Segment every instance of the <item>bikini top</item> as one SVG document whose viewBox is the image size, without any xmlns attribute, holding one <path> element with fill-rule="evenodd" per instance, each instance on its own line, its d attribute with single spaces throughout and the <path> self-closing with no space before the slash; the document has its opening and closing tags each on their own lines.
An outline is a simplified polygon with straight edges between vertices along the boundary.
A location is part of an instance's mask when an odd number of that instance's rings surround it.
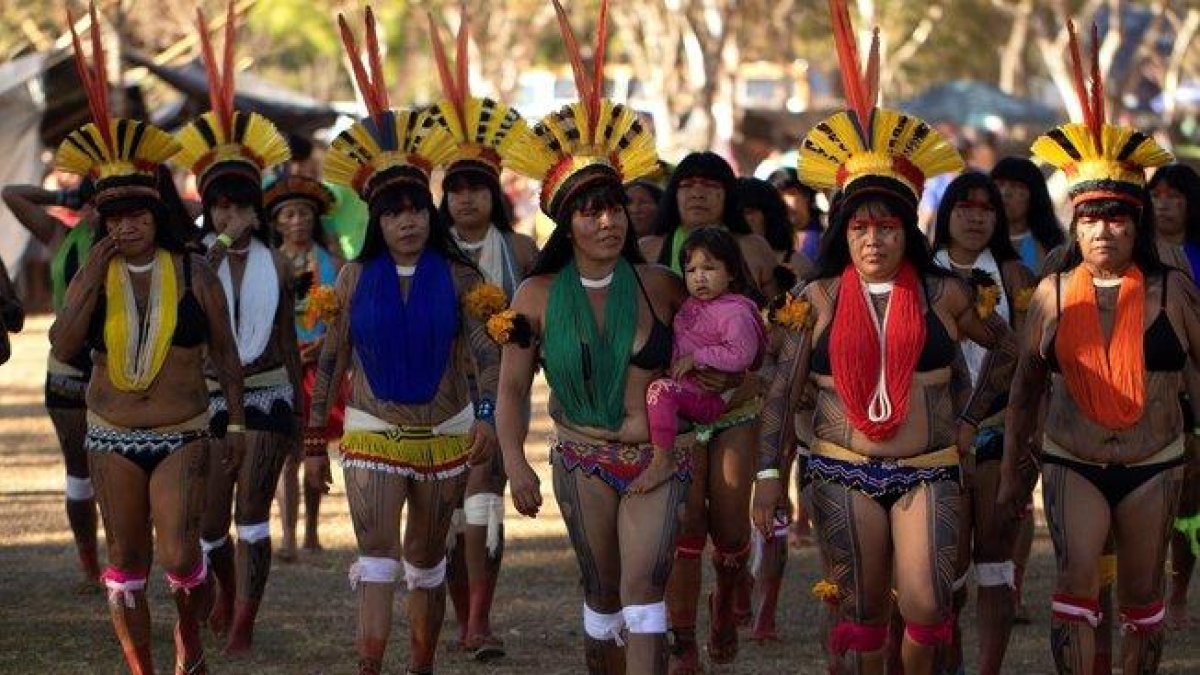
<svg viewBox="0 0 1200 675">
<path fill-rule="evenodd" d="M 206 315 L 192 289 L 192 276 L 191 255 L 185 254 L 182 261 L 184 284 L 184 291 L 179 300 L 175 330 L 171 342 L 172 346 L 184 348 L 195 348 L 208 341 L 208 324 Z M 106 299 L 102 293 L 97 301 L 90 323 L 89 334 L 89 342 L 92 349 L 102 353 L 108 353 L 104 338 L 104 326 L 106 315 Z"/>
<path fill-rule="evenodd" d="M 672 356 L 673 336 L 671 327 L 663 323 L 655 312 L 653 305 L 639 275 L 635 271 L 635 276 L 642 294 L 646 301 L 652 317 L 651 329 L 647 340 L 640 350 L 630 356 L 629 363 L 641 369 L 651 371 L 664 369 L 670 366 Z"/>
<path fill-rule="evenodd" d="M 916 366 L 916 372 L 928 372 L 952 366 L 957 352 L 957 346 L 951 339 L 943 323 L 932 309 L 927 288 L 925 288 L 926 307 L 924 314 L 926 329 L 926 338 Z M 830 326 L 821 334 L 811 352 L 810 373 L 826 376 L 832 376 L 832 368 L 829 354 Z M 836 307 L 836 296 L 834 302 Z"/>
<path fill-rule="evenodd" d="M 1145 370 L 1151 372 L 1178 372 L 1184 369 L 1188 356 L 1171 325 L 1165 310 L 1166 302 L 1167 275 L 1170 270 L 1163 274 L 1163 289 L 1161 294 L 1159 310 L 1151 324 L 1143 333 L 1143 347 Z M 1050 339 L 1045 357 L 1050 371 L 1054 373 L 1061 373 L 1056 351 L 1057 323 L 1054 332 Z M 1061 281 L 1055 284 L 1056 294 L 1056 316 L 1060 321 L 1062 316 L 1061 297 Z"/>
</svg>

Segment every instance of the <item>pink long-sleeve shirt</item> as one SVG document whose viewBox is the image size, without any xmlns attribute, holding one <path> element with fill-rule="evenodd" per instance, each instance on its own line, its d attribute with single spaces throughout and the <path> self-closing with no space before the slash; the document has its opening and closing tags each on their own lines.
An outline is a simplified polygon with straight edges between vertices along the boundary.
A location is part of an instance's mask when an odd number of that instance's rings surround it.
<svg viewBox="0 0 1200 675">
<path fill-rule="evenodd" d="M 763 321 L 755 304 L 744 295 L 729 292 L 707 302 L 690 296 L 675 315 L 673 323 L 674 336 L 673 361 L 685 355 L 692 354 L 695 365 L 732 373 L 745 371 L 754 364 L 767 345 L 767 338 Z"/>
</svg>

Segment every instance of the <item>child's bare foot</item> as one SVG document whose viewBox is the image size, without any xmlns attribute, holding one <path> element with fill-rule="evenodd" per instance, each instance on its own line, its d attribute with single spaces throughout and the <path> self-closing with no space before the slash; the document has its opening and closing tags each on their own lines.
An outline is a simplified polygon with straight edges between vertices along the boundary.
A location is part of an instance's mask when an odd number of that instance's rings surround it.
<svg viewBox="0 0 1200 675">
<path fill-rule="evenodd" d="M 656 448 L 650 462 L 642 472 L 630 485 L 627 491 L 631 494 L 644 494 L 650 492 L 674 476 L 676 469 L 676 463 L 670 453 Z"/>
</svg>

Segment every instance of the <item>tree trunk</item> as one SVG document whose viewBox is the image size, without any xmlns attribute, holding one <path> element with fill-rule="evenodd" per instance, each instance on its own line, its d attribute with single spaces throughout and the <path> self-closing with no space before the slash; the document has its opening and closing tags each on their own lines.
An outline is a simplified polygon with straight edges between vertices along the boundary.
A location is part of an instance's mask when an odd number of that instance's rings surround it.
<svg viewBox="0 0 1200 675">
<path fill-rule="evenodd" d="M 1024 67 L 1024 56 L 1029 42 L 1030 22 L 1032 11 L 1032 0 L 1022 0 L 1016 7 L 1012 8 L 1012 25 L 1008 39 L 1001 50 L 1000 59 L 999 88 L 1006 93 L 1013 95 L 1026 93 L 1018 89 Z"/>
</svg>

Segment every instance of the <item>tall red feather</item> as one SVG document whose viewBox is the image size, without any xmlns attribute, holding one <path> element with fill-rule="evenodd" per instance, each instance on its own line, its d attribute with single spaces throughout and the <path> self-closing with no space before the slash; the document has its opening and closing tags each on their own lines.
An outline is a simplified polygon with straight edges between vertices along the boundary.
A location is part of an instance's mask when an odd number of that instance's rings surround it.
<svg viewBox="0 0 1200 675">
<path fill-rule="evenodd" d="M 1102 130 L 1103 122 L 1093 107 L 1093 101 L 1087 89 L 1082 53 L 1075 25 L 1073 21 L 1068 20 L 1067 24 L 1072 68 L 1071 72 L 1073 85 L 1080 104 L 1083 122 L 1088 128 L 1093 138 L 1094 148 L 1097 153 L 1102 152 Z"/>
<path fill-rule="evenodd" d="M 465 112 L 466 100 L 469 94 L 469 19 L 465 2 L 461 5 L 460 18 L 460 23 L 457 35 L 457 52 L 456 56 L 457 82 L 456 94 L 459 100 L 455 103 L 459 108 L 460 119 Z"/>
<path fill-rule="evenodd" d="M 208 31 L 208 23 L 201 9 L 196 7 L 197 29 L 199 34 L 203 64 L 205 68 L 209 93 L 209 101 L 211 110 L 218 116 L 218 122 L 224 125 L 224 121 L 220 119 L 222 107 L 223 92 L 211 38 Z"/>
<path fill-rule="evenodd" d="M 594 97 L 594 83 L 589 81 L 589 75 L 585 69 L 580 48 L 574 32 L 570 25 L 569 18 L 558 0 L 552 0 L 556 13 L 565 48 L 571 64 L 579 96 L 586 103 Z M 585 109 L 590 111 L 590 106 L 585 104 Z"/>
<path fill-rule="evenodd" d="M 871 99 L 864 80 L 853 27 L 846 0 L 830 0 L 830 7 L 835 44 L 840 66 L 848 106 L 857 119 L 861 130 L 865 133 L 875 101 Z M 864 142 L 870 140 L 864 136 Z"/>
<path fill-rule="evenodd" d="M 107 81 L 107 62 L 103 42 L 103 37 L 95 3 L 89 3 L 90 23 L 93 54 L 93 66 L 95 73 L 92 81 L 94 86 L 99 108 L 103 110 L 106 117 L 102 132 L 106 136 L 109 132 L 107 120 L 110 109 Z M 110 145 L 110 149 L 115 149 L 110 138 L 105 139 Z"/>
<path fill-rule="evenodd" d="M 461 111 L 459 106 L 458 87 L 454 74 L 451 69 L 442 39 L 440 30 L 431 11 L 427 13 L 434 58 L 442 85 L 444 91 L 461 117 Z"/>
<path fill-rule="evenodd" d="M 234 58 L 236 47 L 236 18 L 234 0 L 229 0 L 226 21 L 224 29 L 224 50 L 223 69 L 221 75 L 221 106 L 219 113 L 227 138 L 231 135 L 234 106 L 235 87 L 234 80 L 235 65 Z"/>
<path fill-rule="evenodd" d="M 371 79 L 375 104 L 380 111 L 385 110 L 390 107 L 389 97 L 385 83 L 381 54 L 377 33 L 376 20 L 372 9 L 368 6 L 365 14 L 367 55 L 369 60 L 371 72 Z"/>
<path fill-rule="evenodd" d="M 107 103 L 107 86 L 106 73 L 101 72 L 98 78 L 89 67 L 81 41 L 75 28 L 75 20 L 69 8 L 66 9 L 67 21 L 72 41 L 76 70 L 87 97 L 89 109 L 93 120 L 107 149 L 111 153 L 115 150 L 110 131 L 110 119 Z M 93 26 L 96 22 L 95 9 L 93 4 L 90 15 Z M 93 52 L 98 48 L 93 44 Z"/>
<path fill-rule="evenodd" d="M 880 39 L 878 26 L 873 30 L 865 77 L 866 104 L 871 107 L 877 106 L 879 100 L 880 84 Z"/>
<path fill-rule="evenodd" d="M 1101 151 L 1100 144 L 1102 140 L 1103 126 L 1106 121 L 1105 96 L 1105 89 L 1099 61 L 1099 55 L 1101 43 L 1097 26 L 1093 22 L 1092 29 L 1091 64 L 1092 68 L 1091 86 L 1092 98 L 1092 113 L 1097 125 L 1093 130 L 1097 143 L 1097 149 Z"/>
<path fill-rule="evenodd" d="M 593 52 L 594 66 L 594 74 L 592 80 L 593 93 L 588 103 L 589 116 L 592 124 L 593 142 L 596 133 L 598 124 L 601 103 L 604 93 L 604 71 L 608 33 L 608 20 L 609 0 L 602 0 L 600 10 L 595 45 Z"/>
<path fill-rule="evenodd" d="M 349 27 L 344 15 L 338 14 L 338 21 L 341 38 L 356 82 L 369 116 L 375 117 L 382 113 L 384 108 L 379 107 L 374 91 L 374 86 L 367 74 L 359 52 L 358 46 L 353 34 Z"/>
</svg>

